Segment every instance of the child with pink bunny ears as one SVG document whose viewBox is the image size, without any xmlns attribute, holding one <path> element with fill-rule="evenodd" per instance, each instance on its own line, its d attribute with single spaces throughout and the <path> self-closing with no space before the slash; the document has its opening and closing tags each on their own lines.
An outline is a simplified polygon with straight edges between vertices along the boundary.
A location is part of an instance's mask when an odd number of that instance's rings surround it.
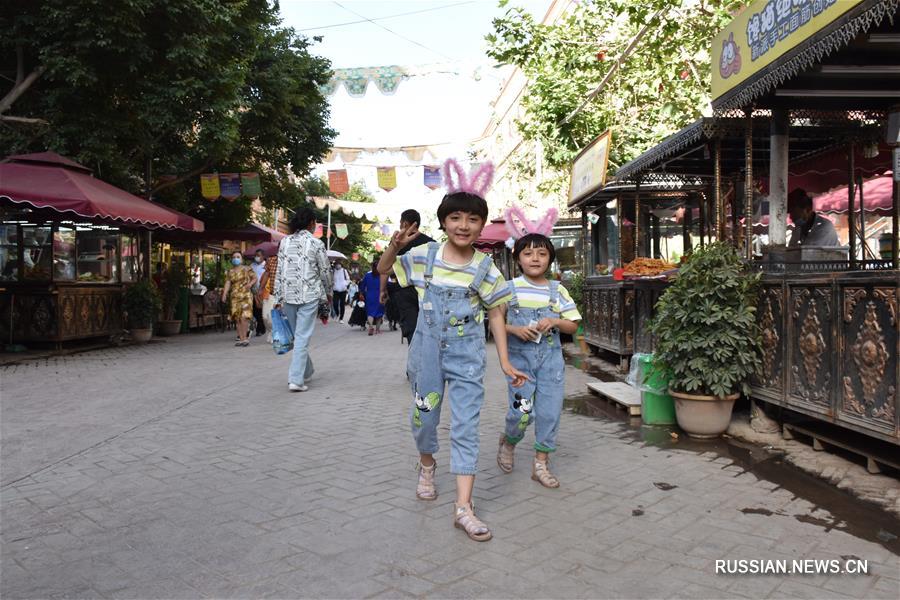
<svg viewBox="0 0 900 600">
<path fill-rule="evenodd" d="M 410 414 L 412 431 L 420 456 L 416 494 L 419 499 L 431 501 L 437 498 L 435 482 L 438 426 L 444 397 L 452 404 L 450 471 L 456 475 L 457 490 L 453 524 L 475 541 L 487 541 L 493 536 L 488 526 L 475 515 L 472 498 L 479 448 L 479 417 L 484 398 L 483 380 L 486 366 L 486 345 L 483 321 L 486 310 L 502 368 L 514 388 L 523 385 L 527 377 L 509 363 L 502 308 L 509 298 L 509 290 L 502 275 L 490 258 L 473 247 L 487 221 L 488 209 L 485 197 L 493 176 L 493 165 L 484 163 L 467 176 L 456 161 L 448 159 L 443 168 L 444 183 L 448 190 L 437 210 L 437 216 L 448 240 L 442 244 L 436 242 L 416 247 L 398 258 L 397 251 L 419 235 L 415 224 L 395 233 L 377 268 L 382 273 L 393 271 L 400 286 L 415 286 L 420 302 L 418 321 L 408 353 L 407 375 L 412 387 L 413 402 Z"/>
<path fill-rule="evenodd" d="M 535 452 L 531 478 L 547 488 L 557 488 L 561 483 L 549 468 L 549 454 L 556 450 L 556 441 L 563 404 L 565 367 L 559 333 L 574 334 L 582 317 L 568 292 L 558 281 L 547 279 L 546 274 L 555 257 L 555 249 L 549 237 L 557 218 L 557 211 L 553 207 L 536 223 L 529 220 L 519 207 L 514 206 L 506 211 L 506 226 L 514 239 L 513 254 L 523 274 L 508 283 L 510 301 L 505 307 L 510 363 L 529 377 L 524 385 L 508 387 L 508 408 L 504 432 L 500 437 L 497 462 L 502 471 L 509 473 L 513 470 L 515 446 L 523 439 L 529 424 L 535 423 Z"/>
</svg>

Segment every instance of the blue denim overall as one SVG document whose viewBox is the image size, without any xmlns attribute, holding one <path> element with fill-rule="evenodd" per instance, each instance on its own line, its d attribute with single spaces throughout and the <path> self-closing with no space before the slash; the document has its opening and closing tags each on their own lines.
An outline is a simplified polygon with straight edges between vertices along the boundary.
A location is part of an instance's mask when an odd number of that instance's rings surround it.
<svg viewBox="0 0 900 600">
<path fill-rule="evenodd" d="M 508 336 L 509 359 L 513 366 L 528 375 L 529 379 L 521 388 L 508 387 L 509 408 L 506 418 L 505 434 L 508 442 L 514 445 L 523 439 L 527 426 L 536 420 L 534 449 L 541 452 L 551 452 L 556 450 L 556 442 L 564 396 L 564 362 L 558 329 L 554 327 L 542 336 L 540 342 L 524 341 L 513 335 Z M 550 302 L 548 306 L 537 309 L 523 308 L 519 306 L 513 280 L 508 285 L 512 293 L 506 318 L 509 325 L 527 326 L 530 321 L 539 321 L 543 318 L 558 318 L 558 281 L 549 281 Z"/>
<path fill-rule="evenodd" d="M 425 271 L 425 291 L 421 302 L 416 329 L 408 354 L 407 373 L 411 383 L 414 400 L 410 417 L 418 452 L 432 454 L 438 451 L 437 433 L 445 387 L 452 404 L 450 433 L 451 447 L 451 472 L 460 475 L 476 474 L 479 446 L 478 424 L 484 397 L 485 351 L 485 338 L 481 305 L 473 309 L 472 298 L 479 295 L 479 287 L 492 266 L 491 257 L 484 258 L 468 288 L 435 285 L 431 283 L 435 259 L 440 244 L 430 243 Z"/>
</svg>

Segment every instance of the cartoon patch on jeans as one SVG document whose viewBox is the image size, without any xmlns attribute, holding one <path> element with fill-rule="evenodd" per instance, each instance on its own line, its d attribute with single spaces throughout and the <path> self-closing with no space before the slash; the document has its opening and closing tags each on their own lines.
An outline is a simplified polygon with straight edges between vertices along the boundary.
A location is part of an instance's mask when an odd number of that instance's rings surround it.
<svg viewBox="0 0 900 600">
<path fill-rule="evenodd" d="M 534 400 L 533 396 L 529 398 L 525 398 L 521 394 L 517 392 L 514 395 L 513 409 L 514 408 L 522 412 L 523 414 L 519 421 L 518 426 L 519 430 L 524 431 L 528 426 L 533 405 Z"/>
<path fill-rule="evenodd" d="M 430 392 L 424 397 L 420 396 L 417 391 L 415 394 L 415 405 L 413 421 L 417 428 L 422 426 L 420 415 L 420 412 L 429 412 L 434 409 L 439 405 L 441 398 L 439 394 L 435 392 Z"/>
</svg>

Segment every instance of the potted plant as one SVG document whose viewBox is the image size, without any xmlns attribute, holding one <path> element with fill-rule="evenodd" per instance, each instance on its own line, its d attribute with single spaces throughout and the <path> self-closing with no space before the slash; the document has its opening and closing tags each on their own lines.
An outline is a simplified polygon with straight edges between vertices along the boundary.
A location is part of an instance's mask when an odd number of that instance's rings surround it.
<svg viewBox="0 0 900 600">
<path fill-rule="evenodd" d="M 123 308 L 126 314 L 132 339 L 137 342 L 148 342 L 152 336 L 152 325 L 161 307 L 161 300 L 159 292 L 152 281 L 145 280 L 129 285 L 126 289 L 123 296 Z"/>
<path fill-rule="evenodd" d="M 163 276 L 161 283 L 162 317 L 158 322 L 158 334 L 166 336 L 177 335 L 182 327 L 182 319 L 175 319 L 175 310 L 183 291 L 190 283 L 190 274 L 184 263 L 174 262 Z"/>
<path fill-rule="evenodd" d="M 659 299 L 651 329 L 658 337 L 654 360 L 659 368 L 666 369 L 669 376 L 669 392 L 675 400 L 676 418 L 680 427 L 692 437 L 716 437 L 727 430 L 734 402 L 742 393 L 749 393 L 748 378 L 757 370 L 760 356 L 760 334 L 756 316 L 757 293 L 760 275 L 751 271 L 732 246 L 718 241 L 694 252 L 681 267 L 676 279 Z"/>
</svg>

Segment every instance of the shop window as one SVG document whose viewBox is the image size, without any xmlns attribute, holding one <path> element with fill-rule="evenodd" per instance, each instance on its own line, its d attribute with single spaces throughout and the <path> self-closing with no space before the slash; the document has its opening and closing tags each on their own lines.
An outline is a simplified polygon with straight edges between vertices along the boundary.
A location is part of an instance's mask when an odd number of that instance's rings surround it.
<svg viewBox="0 0 900 600">
<path fill-rule="evenodd" d="M 73 281 L 76 277 L 76 231 L 71 228 L 60 226 L 53 234 L 53 278 L 57 281 Z"/>
<path fill-rule="evenodd" d="M 52 227 L 48 225 L 39 225 L 27 224 L 22 226 L 23 256 L 24 269 L 23 280 L 32 281 L 49 281 L 51 277 L 52 255 Z"/>
<path fill-rule="evenodd" d="M 77 232 L 78 250 L 77 273 L 78 281 L 85 282 L 102 282 L 109 283 L 118 281 L 118 231 L 107 228 L 97 228 L 79 227 Z"/>
<path fill-rule="evenodd" d="M 0 281 L 18 281 L 18 276 L 19 257 L 18 240 L 18 227 L 14 223 L 13 225 L 0 225 Z"/>
<path fill-rule="evenodd" d="M 140 268 L 140 254 L 139 241 L 137 236 L 126 234 L 121 235 L 122 243 L 122 256 L 121 260 L 122 266 L 122 282 L 133 282 L 139 280 Z"/>
</svg>

